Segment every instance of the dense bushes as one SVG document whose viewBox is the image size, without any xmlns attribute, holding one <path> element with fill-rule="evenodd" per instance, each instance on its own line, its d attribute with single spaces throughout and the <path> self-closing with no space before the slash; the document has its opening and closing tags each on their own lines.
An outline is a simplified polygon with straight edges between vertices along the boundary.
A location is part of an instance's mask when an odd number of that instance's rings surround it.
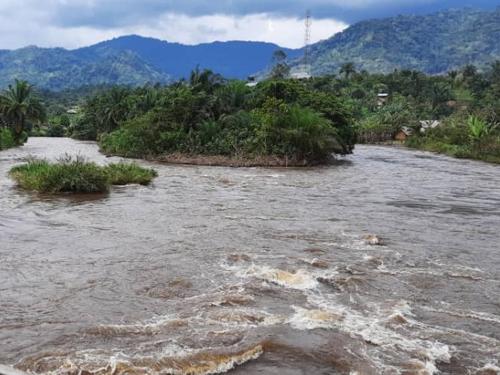
<svg viewBox="0 0 500 375">
<path fill-rule="evenodd" d="M 497 125 L 491 124 L 477 116 L 461 113 L 446 119 L 441 126 L 426 131 L 409 138 L 406 144 L 411 147 L 429 151 L 443 153 L 455 157 L 477 159 L 491 162 L 500 163 L 500 132 Z"/>
<path fill-rule="evenodd" d="M 150 157 L 178 153 L 189 155 L 213 155 L 242 158 L 278 157 L 292 164 L 311 164 L 325 161 L 333 154 L 350 154 L 354 146 L 355 134 L 352 125 L 352 115 L 348 104 L 336 96 L 313 89 L 305 82 L 286 80 L 265 81 L 254 88 L 247 87 L 243 81 L 227 81 L 208 71 L 194 71 L 189 82 L 179 82 L 167 87 L 145 87 L 137 89 L 116 88 L 90 99 L 84 107 L 84 114 L 72 133 L 79 138 L 95 137 L 99 139 L 102 150 L 107 153 L 133 157 Z"/>
<path fill-rule="evenodd" d="M 16 142 L 13 134 L 11 130 L 7 128 L 0 128 L 0 150 L 2 150 L 10 148 L 15 146 Z"/>
<path fill-rule="evenodd" d="M 498 141 L 496 135 L 490 134 L 478 144 L 471 144 L 469 134 L 461 131 L 460 127 L 448 125 L 424 135 L 419 128 L 422 120 L 438 120 L 447 125 L 460 115 L 459 122 L 466 123 L 468 115 L 475 114 L 489 124 L 500 123 L 500 61 L 482 73 L 470 66 L 447 75 L 429 76 L 417 71 L 403 70 L 383 75 L 357 71 L 353 64 L 347 64 L 342 76 L 316 77 L 304 80 L 282 79 L 268 79 L 251 88 L 240 81 L 226 81 L 221 77 L 208 71 L 194 71 L 189 80 L 177 82 L 169 86 L 148 86 L 134 89 L 117 87 L 102 91 L 88 99 L 79 118 L 71 127 L 73 136 L 82 139 L 97 139 L 105 153 L 136 157 L 156 157 L 170 154 L 198 156 L 213 155 L 240 159 L 273 157 L 299 164 L 309 164 L 323 162 L 333 154 L 350 154 L 356 142 L 372 143 L 390 141 L 405 127 L 413 131 L 414 137 L 408 143 L 414 147 L 437 142 L 451 146 L 434 147 L 458 155 L 495 154 Z M 473 147 L 474 152 L 464 152 L 464 147 Z"/>
<path fill-rule="evenodd" d="M 402 97 L 397 97 L 387 104 L 372 113 L 368 114 L 358 122 L 358 141 L 362 143 L 372 143 L 389 141 L 393 140 L 396 134 L 404 127 L 416 127 L 418 122 L 414 111 L 411 107 L 406 99 Z"/>
<path fill-rule="evenodd" d="M 116 163 L 110 164 L 104 167 L 104 170 L 107 176 L 108 180 L 111 185 L 121 185 L 134 184 L 147 185 L 151 182 L 154 177 L 157 177 L 157 172 L 152 169 L 147 169 L 140 166 L 134 163 Z"/>
<path fill-rule="evenodd" d="M 120 185 L 132 183 L 137 183 L 145 185 L 149 184 L 156 175 L 155 171 L 150 169 L 146 169 L 134 164 L 124 164 L 126 163 L 113 164 L 103 167 L 91 162 L 87 162 L 82 158 L 78 157 L 74 158 L 66 157 L 60 160 L 56 163 L 51 163 L 45 160 L 32 160 L 25 164 L 14 167 L 10 170 L 10 175 L 22 188 L 39 192 L 48 193 L 55 193 L 72 192 L 85 193 L 106 192 L 110 185 Z"/>
</svg>

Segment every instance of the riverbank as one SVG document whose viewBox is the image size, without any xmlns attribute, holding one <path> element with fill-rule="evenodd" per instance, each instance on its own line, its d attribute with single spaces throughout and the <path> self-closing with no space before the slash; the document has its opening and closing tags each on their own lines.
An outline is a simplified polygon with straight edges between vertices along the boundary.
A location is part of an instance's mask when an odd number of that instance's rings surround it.
<svg viewBox="0 0 500 375">
<path fill-rule="evenodd" d="M 22 143 L 20 144 L 16 141 L 14 135 L 10 129 L 4 128 L 0 128 L 0 150 L 4 150 L 22 145 Z"/>
<path fill-rule="evenodd" d="M 495 164 L 500 164 L 500 144 L 496 143 L 484 148 L 482 151 L 474 150 L 471 146 L 454 145 L 432 139 L 428 140 L 424 138 L 416 140 L 411 139 L 403 144 L 406 148 L 417 150 L 437 153 L 460 159 L 477 160 Z"/>
</svg>

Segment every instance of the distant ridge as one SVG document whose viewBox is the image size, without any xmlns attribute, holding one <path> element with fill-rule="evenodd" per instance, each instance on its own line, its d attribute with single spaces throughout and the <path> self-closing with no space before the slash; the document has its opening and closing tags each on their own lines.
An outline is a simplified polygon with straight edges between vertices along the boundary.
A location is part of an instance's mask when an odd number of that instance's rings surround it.
<svg viewBox="0 0 500 375">
<path fill-rule="evenodd" d="M 444 11 L 427 15 L 411 16 L 400 16 L 383 19 L 363 21 L 352 26 L 328 39 L 315 44 L 311 49 L 312 72 L 316 75 L 336 73 L 344 62 L 354 62 L 358 70 L 385 73 L 398 69 L 418 70 L 431 74 L 439 74 L 471 64 L 483 67 L 500 58 L 500 7 L 492 11 L 481 11 L 467 8 L 467 9 Z"/>
<path fill-rule="evenodd" d="M 208 68 L 229 78 L 245 79 L 250 75 L 266 69 L 269 65 L 274 51 L 282 49 L 292 58 L 297 57 L 301 51 L 282 48 L 272 43 L 241 41 L 219 42 L 208 43 L 192 46 L 166 42 L 156 39 L 133 35 L 121 37 L 79 49 L 71 50 L 60 48 L 41 48 L 32 46 L 10 51 L 0 49 L 0 87 L 5 87 L 16 78 L 25 79 L 41 88 L 53 90 L 60 90 L 68 88 L 75 88 L 85 85 L 112 84 L 137 85 L 160 82 L 187 77 L 195 67 Z"/>
<path fill-rule="evenodd" d="M 174 78 L 187 77 L 194 67 L 209 68 L 229 78 L 239 78 L 243 79 L 263 69 L 270 64 L 273 53 L 279 49 L 283 49 L 291 58 L 300 55 L 298 50 L 287 49 L 271 43 L 246 41 L 234 41 L 206 43 L 195 45 L 186 45 L 133 35 L 117 38 L 78 50 L 79 53 L 91 52 L 97 54 L 101 54 L 110 51 L 132 51 L 146 61 Z"/>
<path fill-rule="evenodd" d="M 0 87 L 5 87 L 16 78 L 26 79 L 43 89 L 59 90 L 87 85 L 110 84 L 140 85 L 147 83 L 165 82 L 185 77 L 197 66 L 210 69 L 228 78 L 244 79 L 253 74 L 264 71 L 269 68 L 273 52 L 281 48 L 288 54 L 292 65 L 300 65 L 302 50 L 287 49 L 271 43 L 244 41 L 214 42 L 191 46 L 133 35 L 117 38 L 79 49 L 46 48 L 28 47 L 10 51 L 0 49 Z M 439 74 L 471 64 L 483 67 L 500 57 L 500 7 L 492 11 L 480 11 L 472 9 L 451 10 L 420 16 L 401 16 L 383 19 L 363 21 L 351 26 L 344 31 L 311 46 L 310 59 L 314 76 L 337 73 L 343 63 L 354 62 L 357 69 L 383 73 L 399 69 L 419 70 L 431 74 Z"/>
</svg>

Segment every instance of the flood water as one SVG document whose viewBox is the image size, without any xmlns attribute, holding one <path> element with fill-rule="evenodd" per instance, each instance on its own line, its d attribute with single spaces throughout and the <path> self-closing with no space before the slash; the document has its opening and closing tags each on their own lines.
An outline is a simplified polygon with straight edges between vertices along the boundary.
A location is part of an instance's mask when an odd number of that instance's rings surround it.
<svg viewBox="0 0 500 375">
<path fill-rule="evenodd" d="M 235 374 L 496 374 L 500 368 L 500 166 L 396 148 L 358 145 L 353 155 L 329 167 L 306 169 L 229 168 L 165 165 L 141 162 L 158 170 L 159 176 L 150 187 L 136 186 L 116 187 L 106 196 L 49 197 L 20 191 L 7 176 L 8 170 L 29 156 L 55 158 L 66 153 L 83 155 L 99 163 L 108 163 L 95 144 L 63 139 L 31 138 L 24 147 L 0 152 L 0 363 L 38 374 L 213 374 L 228 371 Z M 384 246 L 369 245 L 363 237 L 374 233 L 384 240 Z"/>
</svg>

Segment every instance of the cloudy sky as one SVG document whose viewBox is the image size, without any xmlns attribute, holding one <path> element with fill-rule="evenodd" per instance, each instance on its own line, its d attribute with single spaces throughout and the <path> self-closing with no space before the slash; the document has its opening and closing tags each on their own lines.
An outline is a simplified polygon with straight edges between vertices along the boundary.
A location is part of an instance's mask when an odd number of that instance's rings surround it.
<svg viewBox="0 0 500 375">
<path fill-rule="evenodd" d="M 312 41 L 327 38 L 351 24 L 364 19 L 404 14 L 420 14 L 448 8 L 476 7 L 493 8 L 500 5 L 500 0 L 0 0 L 0 49 L 11 49 L 31 45 L 47 47 L 61 46 L 67 48 L 76 48 L 121 35 L 136 34 L 187 44 L 193 44 L 218 40 L 257 40 L 274 42 L 286 47 L 299 47 L 303 45 L 304 35 L 303 19 L 307 8 L 311 11 L 313 18 Z"/>
</svg>

